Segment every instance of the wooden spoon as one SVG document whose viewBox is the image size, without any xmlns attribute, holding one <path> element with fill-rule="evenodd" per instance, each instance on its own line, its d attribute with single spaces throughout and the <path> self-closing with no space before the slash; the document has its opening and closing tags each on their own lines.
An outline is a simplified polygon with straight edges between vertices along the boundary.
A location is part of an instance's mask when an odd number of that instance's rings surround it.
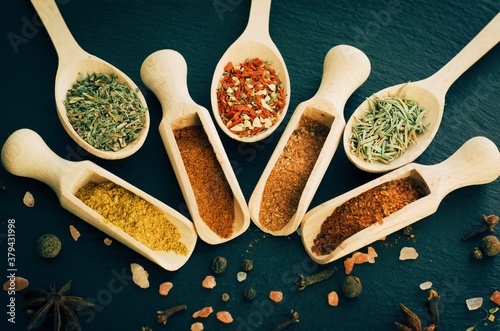
<svg viewBox="0 0 500 331">
<path fill-rule="evenodd" d="M 355 251 L 375 241 L 383 238 L 434 213 L 437 209 L 442 199 L 450 192 L 461 187 L 488 183 L 497 179 L 500 175 L 500 154 L 494 142 L 484 137 L 474 137 L 468 141 L 450 157 L 446 160 L 436 165 L 421 165 L 414 163 L 408 164 L 326 202 L 309 211 L 305 216 L 302 222 L 302 241 L 307 252 L 312 259 L 321 264 L 329 263 Z M 382 225 L 377 223 L 358 232 L 344 241 L 331 253 L 324 255 L 317 255 L 312 249 L 314 241 L 327 217 L 340 205 L 368 190 L 384 183 L 406 177 L 411 177 L 425 188 L 427 195 L 411 203 L 403 208 L 383 219 Z"/>
<path fill-rule="evenodd" d="M 191 222 L 175 210 L 90 161 L 71 162 L 61 158 L 51 151 L 40 136 L 34 131 L 27 129 L 21 129 L 14 132 L 6 141 L 1 152 L 1 159 L 6 170 L 15 175 L 37 179 L 49 185 L 55 192 L 61 203 L 62 207 L 152 261 L 167 270 L 177 270 L 187 262 L 195 247 L 197 236 L 194 226 Z M 181 236 L 181 241 L 188 248 L 188 254 L 181 255 L 171 251 L 154 251 L 135 239 L 118 227 L 105 221 L 103 217 L 86 205 L 75 196 L 76 192 L 89 181 L 98 182 L 112 182 L 135 194 L 160 209 L 166 217 L 170 221 L 176 226 Z"/>
<path fill-rule="evenodd" d="M 500 41 L 500 14 L 497 14 L 466 47 L 461 50 L 453 59 L 433 75 L 423 80 L 391 86 L 374 94 L 379 97 L 394 96 L 398 95 L 415 100 L 421 107 L 429 109 L 424 121 L 430 124 L 426 131 L 418 137 L 418 143 L 409 147 L 404 153 L 389 164 L 381 162 L 368 162 L 352 153 L 349 142 L 352 132 L 352 127 L 356 118 L 360 118 L 369 107 L 368 101 L 363 102 L 354 112 L 347 123 L 344 133 L 343 142 L 345 151 L 350 161 L 361 170 L 374 173 L 386 172 L 400 167 L 413 161 L 424 152 L 435 136 L 440 125 L 445 105 L 445 95 L 453 83 L 469 68 Z"/>
<path fill-rule="evenodd" d="M 233 139 L 244 142 L 255 142 L 264 139 L 274 132 L 285 117 L 290 101 L 290 81 L 288 72 L 283 57 L 269 35 L 269 20 L 271 4 L 271 0 L 252 0 L 248 23 L 242 35 L 228 48 L 219 61 L 214 72 L 210 93 L 212 110 L 216 121 L 224 133 Z M 217 96 L 216 92 L 219 82 L 222 77 L 226 64 L 230 62 L 237 64 L 244 62 L 250 58 L 259 58 L 264 61 L 270 62 L 272 68 L 276 70 L 277 75 L 283 84 L 284 90 L 286 94 L 286 105 L 282 111 L 278 120 L 267 130 L 250 137 L 242 137 L 230 131 L 223 122 L 218 112 Z"/>
<path fill-rule="evenodd" d="M 298 227 L 303 217 L 306 212 L 338 146 L 345 124 L 343 113 L 345 104 L 351 94 L 368 78 L 370 71 L 370 62 L 366 55 L 356 48 L 346 45 L 340 45 L 332 48 L 325 57 L 323 75 L 319 89 L 312 98 L 299 104 L 295 110 L 253 192 L 249 201 L 250 216 L 254 223 L 263 231 L 276 236 L 285 236 L 294 232 Z M 330 128 L 329 133 L 319 156 L 302 193 L 296 211 L 285 227 L 278 231 L 273 231 L 267 228 L 260 220 L 260 213 L 263 193 L 268 179 L 290 137 L 296 128 L 303 115 L 318 121 Z"/>
<path fill-rule="evenodd" d="M 113 160 L 125 158 L 131 155 L 141 148 L 146 138 L 149 128 L 149 113 L 145 112 L 145 121 L 144 126 L 136 139 L 123 148 L 117 151 L 106 151 L 95 148 L 80 137 L 76 132 L 70 122 L 66 114 L 66 108 L 63 103 L 67 94 L 81 73 L 93 73 L 116 74 L 118 82 L 128 85 L 136 93 L 144 108 L 148 108 L 146 102 L 142 94 L 136 84 L 127 76 L 117 68 L 101 59 L 84 51 L 76 42 L 63 19 L 55 1 L 53 0 L 30 0 L 35 8 L 52 40 L 58 54 L 59 62 L 55 80 L 55 100 L 59 118 L 64 128 L 71 138 L 83 148 L 90 153 L 103 159 Z"/>
<path fill-rule="evenodd" d="M 145 84 L 153 91 L 160 101 L 163 111 L 163 115 L 159 128 L 161 136 L 195 225 L 200 238 L 210 244 L 219 244 L 231 240 L 245 232 L 250 223 L 250 219 L 247 205 L 221 141 L 215 126 L 207 109 L 195 103 L 190 96 L 187 87 L 187 65 L 182 55 L 173 50 L 160 50 L 148 56 L 144 61 L 141 67 L 141 77 Z M 207 135 L 216 157 L 222 168 L 227 183 L 221 183 L 221 185 L 229 185 L 234 199 L 234 217 L 233 234 L 229 237 L 223 238 L 209 228 L 200 215 L 195 195 L 177 144 L 174 135 L 174 130 L 190 126 L 201 126 Z M 212 208 L 220 208 L 215 204 Z"/>
</svg>

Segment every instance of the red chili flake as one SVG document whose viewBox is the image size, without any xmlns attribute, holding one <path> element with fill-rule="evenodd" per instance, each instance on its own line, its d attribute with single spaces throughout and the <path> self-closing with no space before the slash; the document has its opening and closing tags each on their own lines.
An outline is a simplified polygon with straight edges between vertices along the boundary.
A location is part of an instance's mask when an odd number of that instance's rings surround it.
<svg viewBox="0 0 500 331">
<path fill-rule="evenodd" d="M 223 122 L 230 131 L 241 136 L 253 136 L 268 129 L 276 123 L 280 115 L 286 104 L 285 100 L 286 96 L 282 83 L 274 69 L 267 63 L 258 58 L 245 60 L 247 61 L 235 66 L 230 61 L 225 67 L 216 92 L 217 96 L 218 112 Z"/>
</svg>

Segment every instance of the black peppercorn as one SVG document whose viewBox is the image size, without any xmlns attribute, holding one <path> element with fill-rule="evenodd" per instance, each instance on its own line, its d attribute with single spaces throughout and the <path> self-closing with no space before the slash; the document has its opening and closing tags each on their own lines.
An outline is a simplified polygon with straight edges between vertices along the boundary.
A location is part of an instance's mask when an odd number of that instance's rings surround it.
<svg viewBox="0 0 500 331">
<path fill-rule="evenodd" d="M 214 258 L 212 262 L 212 271 L 217 274 L 220 274 L 224 272 L 225 271 L 227 266 L 227 259 L 221 256 L 218 256 Z"/>
<path fill-rule="evenodd" d="M 250 287 L 244 289 L 243 294 L 244 298 L 249 301 L 253 300 L 256 296 L 256 290 L 254 288 Z"/>
<path fill-rule="evenodd" d="M 248 259 L 244 259 L 242 262 L 242 270 L 245 271 L 249 271 L 253 269 L 253 264 L 252 260 Z"/>
</svg>

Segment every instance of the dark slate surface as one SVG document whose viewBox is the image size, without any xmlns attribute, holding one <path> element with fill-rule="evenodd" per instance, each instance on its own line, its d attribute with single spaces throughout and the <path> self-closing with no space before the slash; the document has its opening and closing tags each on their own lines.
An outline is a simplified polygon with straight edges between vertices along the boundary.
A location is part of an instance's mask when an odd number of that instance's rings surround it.
<svg viewBox="0 0 500 331">
<path fill-rule="evenodd" d="M 494 290 L 500 290 L 500 257 L 477 261 L 469 259 L 469 253 L 479 239 L 461 243 L 459 236 L 481 221 L 481 214 L 500 213 L 500 182 L 460 189 L 446 196 L 436 213 L 413 225 L 414 241 L 398 233 L 372 245 L 379 254 L 375 264 L 356 266 L 353 273 L 362 280 L 365 289 L 358 299 L 348 300 L 341 296 L 339 307 L 328 307 L 326 293 L 338 289 L 343 276 L 342 261 L 335 262 L 340 271 L 332 278 L 298 293 L 292 283 L 299 272 L 307 274 L 323 269 L 308 258 L 296 233 L 282 239 L 265 235 L 252 225 L 244 235 L 224 245 L 210 246 L 199 241 L 192 257 L 180 271 L 167 272 L 117 242 L 107 248 L 102 242 L 105 235 L 61 208 L 54 192 L 42 182 L 13 176 L 0 166 L 0 180 L 7 188 L 0 196 L 0 254 L 3 258 L 1 274 L 6 274 L 7 226 L 9 218 L 16 221 L 16 274 L 28 278 L 33 286 L 46 287 L 53 281 L 59 287 L 69 280 L 73 281 L 72 294 L 95 299 L 96 309 L 81 316 L 83 330 L 139 330 L 143 325 L 158 330 L 190 330 L 193 312 L 205 306 L 230 311 L 236 322 L 225 326 L 212 316 L 202 320 L 206 330 L 268 330 L 285 318 L 291 308 L 300 312 L 300 322 L 289 330 L 395 330 L 394 321 L 403 321 L 397 304 L 403 302 L 421 316 L 425 325 L 429 322 L 425 306 L 426 291 L 419 290 L 419 283 L 431 280 L 441 295 L 441 330 L 463 330 L 477 324 L 476 330 L 500 330 L 500 322 L 484 323 L 484 310 L 468 311 L 464 301 L 471 297 L 484 297 L 484 309 L 495 307 L 488 299 Z M 60 1 L 60 9 L 75 38 L 83 48 L 117 66 L 134 80 L 145 94 L 150 110 L 152 126 L 146 143 L 138 153 L 124 160 L 108 161 L 97 159 L 80 150 L 64 131 L 57 117 L 54 102 L 54 79 L 57 66 L 57 54 L 45 30 L 40 26 L 31 2 L 24 0 L 5 3 L 2 12 L 2 114 L 0 144 L 18 128 L 29 128 L 38 132 L 58 155 L 73 161 L 89 159 L 180 211 L 186 210 L 183 199 L 157 129 L 161 114 L 159 102 L 140 80 L 139 69 L 143 60 L 155 50 L 170 48 L 179 51 L 187 60 L 189 91 L 196 102 L 210 109 L 209 88 L 216 63 L 225 50 L 244 31 L 251 2 L 238 0 L 182 1 L 158 1 L 74 0 Z M 397 1 L 298 1 L 275 0 L 271 6 L 270 33 L 286 61 L 291 78 L 292 92 L 289 116 L 300 102 L 313 96 L 320 82 L 324 57 L 330 48 L 340 43 L 359 47 L 371 59 L 371 77 L 350 97 L 345 109 L 346 120 L 364 98 L 386 86 L 430 76 L 447 62 L 494 17 L 500 8 L 498 1 Z M 472 136 L 483 135 L 499 144 L 498 98 L 500 83 L 500 50 L 497 46 L 455 82 L 448 92 L 444 119 L 435 140 L 417 161 L 423 165 L 442 162 Z M 247 200 L 282 131 L 283 126 L 265 142 L 246 145 L 221 137 Z M 340 146 L 310 207 L 314 206 L 379 176 L 361 172 L 348 161 Z M 35 252 L 35 241 L 44 233 L 56 233 L 63 241 L 63 252 L 53 261 L 42 260 Z M 201 281 L 210 271 L 210 260 L 217 255 L 227 256 L 229 265 L 226 273 L 218 277 L 218 286 L 212 290 L 201 289 Z M 141 290 L 130 281 L 130 262 L 141 263 L 150 274 L 151 288 Z M 30 316 L 19 310 L 22 299 L 18 294 L 15 324 L 8 323 L 6 313 L 1 314 L 1 329 L 24 330 Z M 156 324 L 156 310 L 186 303 L 188 310 L 170 319 L 166 327 Z M 251 258 L 255 264 L 246 281 L 238 284 L 236 276 L 242 258 Z M 398 261 L 399 250 L 405 246 L 414 246 L 421 255 L 416 261 Z M 254 286 L 259 294 L 253 303 L 243 301 L 241 291 L 248 286 Z M 172 281 L 175 287 L 167 297 L 158 296 L 157 287 L 163 281 Z M 272 305 L 267 297 L 269 289 L 284 291 L 284 302 Z M 36 198 L 35 208 L 25 208 L 21 199 L 28 189 Z M 83 234 L 77 243 L 73 241 L 67 229 L 71 223 Z M 0 298 L 4 311 L 10 297 L 3 292 Z M 223 292 L 229 293 L 232 299 L 226 304 L 219 299 Z"/>
</svg>

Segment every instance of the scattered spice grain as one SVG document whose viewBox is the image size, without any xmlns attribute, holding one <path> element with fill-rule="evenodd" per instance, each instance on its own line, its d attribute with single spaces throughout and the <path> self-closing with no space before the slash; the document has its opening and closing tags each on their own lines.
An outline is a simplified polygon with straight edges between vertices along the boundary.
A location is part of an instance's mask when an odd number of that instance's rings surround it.
<svg viewBox="0 0 500 331">
<path fill-rule="evenodd" d="M 218 112 L 223 122 L 229 130 L 241 136 L 253 136 L 267 130 L 277 122 L 286 104 L 285 100 L 286 96 L 283 85 L 276 72 L 272 67 L 270 63 L 265 62 L 258 58 L 253 58 L 234 66 L 232 62 L 227 63 L 222 76 L 219 82 L 216 92 L 217 96 Z"/>
<path fill-rule="evenodd" d="M 185 255 L 189 252 L 187 248 L 180 240 L 181 236 L 176 226 L 168 220 L 162 211 L 145 200 L 120 186 L 112 182 L 95 183 L 91 181 L 80 188 L 75 195 L 79 199 L 85 204 L 103 217 L 105 221 L 117 226 L 137 240 L 153 250 L 158 251 L 174 251 L 176 254 Z"/>
<path fill-rule="evenodd" d="M 201 126 L 191 126 L 180 129 L 174 130 L 174 135 L 189 179 L 194 193 L 200 217 L 212 231 L 222 238 L 228 238 L 233 234 L 234 212 L 234 198 L 232 192 L 206 133 Z"/>
<path fill-rule="evenodd" d="M 310 118 L 306 116 L 302 116 L 297 126 L 291 135 L 269 176 L 264 187 L 260 208 L 259 217 L 261 224 L 272 231 L 278 231 L 284 228 L 288 223 L 295 213 L 297 208 L 304 188 L 316 162 L 329 132 L 329 128 L 318 121 Z"/>
<path fill-rule="evenodd" d="M 373 224 L 383 222 L 383 218 L 401 209 L 407 205 L 426 195 L 423 189 L 412 177 L 407 177 L 383 183 L 349 200 L 338 206 L 322 225 L 320 231 L 315 239 L 311 250 L 318 255 L 325 255 L 331 252 L 346 239 Z"/>
</svg>

